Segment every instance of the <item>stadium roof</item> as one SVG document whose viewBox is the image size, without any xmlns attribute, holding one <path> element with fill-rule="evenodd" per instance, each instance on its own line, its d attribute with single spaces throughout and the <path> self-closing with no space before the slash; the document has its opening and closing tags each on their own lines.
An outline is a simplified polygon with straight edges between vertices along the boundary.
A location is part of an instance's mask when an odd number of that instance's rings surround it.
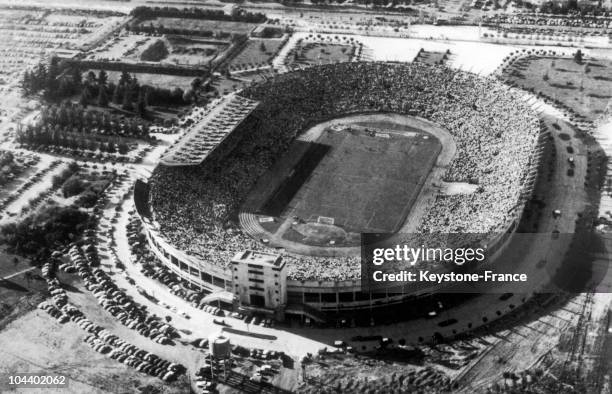
<svg viewBox="0 0 612 394">
<path fill-rule="evenodd" d="M 165 152 L 161 159 L 161 163 L 168 166 L 176 166 L 197 165 L 203 162 L 210 153 L 258 106 L 259 102 L 242 97 L 235 94 L 231 94 L 221 98 L 217 104 L 212 106 L 209 110 L 188 129 L 185 135 Z"/>
</svg>

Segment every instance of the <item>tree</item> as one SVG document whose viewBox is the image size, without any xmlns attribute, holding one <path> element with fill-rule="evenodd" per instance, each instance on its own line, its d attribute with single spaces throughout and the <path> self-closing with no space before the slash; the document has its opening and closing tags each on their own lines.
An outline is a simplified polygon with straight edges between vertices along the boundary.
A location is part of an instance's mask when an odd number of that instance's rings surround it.
<svg viewBox="0 0 612 394">
<path fill-rule="evenodd" d="M 195 99 L 195 94 L 193 90 L 194 89 L 189 88 L 188 90 L 184 92 L 182 99 L 186 102 L 190 102 Z"/>
<path fill-rule="evenodd" d="M 62 248 L 81 236 L 85 229 L 95 227 L 95 221 L 89 214 L 73 207 L 50 206 L 42 209 L 18 222 L 5 225 L 0 227 L 0 236 L 8 248 L 9 253 L 13 253 L 23 256 L 31 256 L 37 263 L 50 257 L 51 248 Z"/>
<path fill-rule="evenodd" d="M 75 176 L 72 176 L 66 181 L 62 187 L 62 192 L 64 197 L 67 198 L 77 195 L 81 193 L 85 190 L 85 184 L 82 180 Z"/>
<path fill-rule="evenodd" d="M 73 81 L 66 77 L 62 77 L 59 82 L 58 91 L 57 93 L 59 97 L 66 97 L 72 95 L 75 89 L 75 86 Z"/>
<path fill-rule="evenodd" d="M 129 148 L 128 145 L 124 142 L 122 142 L 118 144 L 118 152 L 122 155 L 124 155 L 128 153 L 129 152 Z"/>
<path fill-rule="evenodd" d="M 75 88 L 81 87 L 80 86 L 82 82 L 82 73 L 81 69 L 77 66 L 73 66 L 71 69 L 71 78 Z"/>
<path fill-rule="evenodd" d="M 197 91 L 198 90 L 201 88 L 202 84 L 202 79 L 198 77 L 197 77 L 192 80 L 191 85 L 192 89 Z"/>
<path fill-rule="evenodd" d="M 76 202 L 77 205 L 82 207 L 85 208 L 91 208 L 94 206 L 98 199 L 98 194 L 92 190 L 88 189 L 80 196 Z"/>
<path fill-rule="evenodd" d="M 106 85 L 108 81 L 108 75 L 105 70 L 101 69 L 98 74 L 98 79 L 97 77 L 98 83 L 98 85 L 101 87 L 106 86 Z"/>
<path fill-rule="evenodd" d="M 114 87 L 112 98 L 112 102 L 116 104 L 120 104 L 121 102 L 121 89 L 119 84 Z"/>
<path fill-rule="evenodd" d="M 141 118 L 145 118 L 147 114 L 147 112 L 145 100 L 145 96 L 144 89 L 140 89 L 137 101 L 136 109 L 138 114 Z"/>
<path fill-rule="evenodd" d="M 131 82 L 132 78 L 130 74 L 127 71 L 123 70 L 119 79 L 118 84 L 120 86 L 126 86 Z"/>
<path fill-rule="evenodd" d="M 130 90 L 127 88 L 125 88 L 122 103 L 122 109 L 126 110 L 127 111 L 132 111 L 133 109 L 131 98 Z"/>
<path fill-rule="evenodd" d="M 574 61 L 577 63 L 582 63 L 583 59 L 583 54 L 581 50 L 579 48 L 574 55 Z"/>
<path fill-rule="evenodd" d="M 96 82 L 96 76 L 94 72 L 93 71 L 89 71 L 87 75 L 87 82 L 91 85 L 95 84 Z"/>
<path fill-rule="evenodd" d="M 80 102 L 79 100 L 80 105 L 81 105 L 86 108 L 88 106 L 89 102 L 87 90 L 83 90 L 82 94 L 81 92 Z"/>
<path fill-rule="evenodd" d="M 103 107 L 107 107 L 109 102 L 108 97 L 105 86 L 100 86 L 99 89 L 97 101 L 99 106 Z"/>
</svg>

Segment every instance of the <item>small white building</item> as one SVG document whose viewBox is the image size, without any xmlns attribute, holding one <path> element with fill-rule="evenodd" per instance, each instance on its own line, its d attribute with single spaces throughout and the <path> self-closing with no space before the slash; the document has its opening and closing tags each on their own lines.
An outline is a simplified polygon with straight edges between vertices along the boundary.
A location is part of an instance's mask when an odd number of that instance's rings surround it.
<svg viewBox="0 0 612 394">
<path fill-rule="evenodd" d="M 223 6 L 223 10 L 226 15 L 233 15 L 236 13 L 240 11 L 240 7 L 239 7 L 235 4 L 227 4 Z"/>
<path fill-rule="evenodd" d="M 280 255 L 247 250 L 243 252 L 236 254 L 232 261 L 232 276 L 234 287 L 234 294 L 238 299 L 241 306 L 246 308 L 267 310 L 276 312 L 282 310 L 286 304 L 287 284 L 287 277 L 284 263 Z"/>
</svg>

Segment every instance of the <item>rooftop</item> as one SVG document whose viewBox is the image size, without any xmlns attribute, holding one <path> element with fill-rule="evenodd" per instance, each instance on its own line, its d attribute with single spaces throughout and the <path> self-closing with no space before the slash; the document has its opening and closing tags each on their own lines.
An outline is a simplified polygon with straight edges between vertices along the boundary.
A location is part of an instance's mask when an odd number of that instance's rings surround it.
<svg viewBox="0 0 612 394">
<path fill-rule="evenodd" d="M 161 163 L 168 166 L 198 165 L 218 146 L 222 143 L 225 138 L 258 106 L 258 102 L 234 94 L 230 94 L 220 99 L 218 103 L 212 105 L 206 113 L 196 118 L 183 137 L 167 150 L 161 159 Z"/>
<path fill-rule="evenodd" d="M 281 268 L 284 264 L 280 255 L 270 253 L 254 251 L 250 250 L 247 250 L 236 254 L 234 258 L 232 259 L 232 263 L 237 264 L 241 263 L 252 264 L 256 264 L 278 268 Z"/>
</svg>

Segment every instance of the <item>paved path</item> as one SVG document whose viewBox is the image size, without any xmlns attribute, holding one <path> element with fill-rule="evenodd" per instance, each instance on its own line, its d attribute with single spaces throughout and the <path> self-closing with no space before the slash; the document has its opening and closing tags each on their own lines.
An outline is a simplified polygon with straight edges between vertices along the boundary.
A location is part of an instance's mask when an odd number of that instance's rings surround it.
<svg viewBox="0 0 612 394">
<path fill-rule="evenodd" d="M 32 271 L 37 268 L 35 267 L 30 267 L 26 269 L 24 269 L 22 270 L 9 275 L 1 278 L 0 281 L 9 280 L 13 278 L 14 277 L 16 277 L 28 272 Z"/>
</svg>

